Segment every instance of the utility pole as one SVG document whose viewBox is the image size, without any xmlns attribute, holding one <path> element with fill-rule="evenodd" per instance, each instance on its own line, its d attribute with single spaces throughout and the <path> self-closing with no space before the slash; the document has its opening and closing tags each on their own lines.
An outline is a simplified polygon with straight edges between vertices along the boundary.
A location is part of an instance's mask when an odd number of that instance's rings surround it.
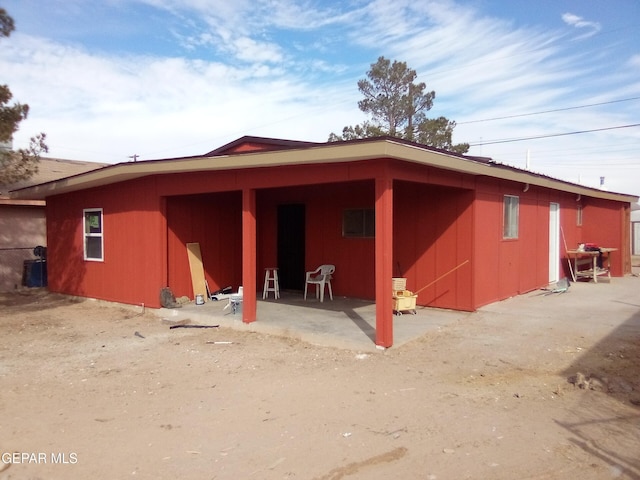
<svg viewBox="0 0 640 480">
<path fill-rule="evenodd" d="M 137 154 L 135 154 L 130 156 L 127 158 L 133 159 L 134 162 L 137 162 L 137 160 L 139 157 L 139 155 Z"/>
</svg>

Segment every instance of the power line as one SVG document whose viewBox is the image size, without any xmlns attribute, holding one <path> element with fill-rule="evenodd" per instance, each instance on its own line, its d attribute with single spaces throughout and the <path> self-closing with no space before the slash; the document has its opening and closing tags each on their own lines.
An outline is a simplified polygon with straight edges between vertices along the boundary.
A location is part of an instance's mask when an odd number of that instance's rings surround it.
<svg viewBox="0 0 640 480">
<path fill-rule="evenodd" d="M 578 148 L 564 148 L 537 149 L 531 150 L 531 154 L 539 158 L 543 158 L 547 159 L 561 157 L 559 158 L 581 157 L 594 155 L 598 155 L 603 157 L 620 159 L 623 158 L 635 159 L 637 164 L 638 157 L 637 153 L 640 143 L 636 142 L 634 147 L 626 147 L 622 148 L 617 144 L 609 146 L 610 145 L 595 146 L 591 145 Z M 522 155 L 522 148 L 503 151 L 498 156 L 509 157 Z"/>
<path fill-rule="evenodd" d="M 633 97 L 629 98 L 597 103 L 562 108 L 528 113 L 482 119 L 459 122 L 456 122 L 457 125 L 485 122 L 507 119 L 523 117 L 571 110 L 586 108 L 630 101 L 639 100 L 640 97 Z"/>
<path fill-rule="evenodd" d="M 516 142 L 522 141 L 558 137 L 603 131 L 627 128 L 636 127 L 640 126 L 640 122 L 635 124 L 631 124 L 619 126 L 587 130 L 555 134 L 551 134 L 534 136 L 511 139 L 498 140 L 485 142 L 469 143 L 470 146 L 476 146 L 498 144 Z"/>
</svg>

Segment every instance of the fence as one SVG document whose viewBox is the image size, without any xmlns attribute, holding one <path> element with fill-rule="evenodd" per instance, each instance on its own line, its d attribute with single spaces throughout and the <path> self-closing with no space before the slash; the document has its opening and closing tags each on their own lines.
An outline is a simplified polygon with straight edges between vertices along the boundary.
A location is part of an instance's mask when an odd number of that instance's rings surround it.
<svg viewBox="0 0 640 480">
<path fill-rule="evenodd" d="M 0 248 L 0 291 L 8 291 L 17 289 L 21 287 L 37 287 L 46 286 L 46 260 L 43 260 L 46 250 L 41 247 L 20 247 L 16 248 Z"/>
</svg>

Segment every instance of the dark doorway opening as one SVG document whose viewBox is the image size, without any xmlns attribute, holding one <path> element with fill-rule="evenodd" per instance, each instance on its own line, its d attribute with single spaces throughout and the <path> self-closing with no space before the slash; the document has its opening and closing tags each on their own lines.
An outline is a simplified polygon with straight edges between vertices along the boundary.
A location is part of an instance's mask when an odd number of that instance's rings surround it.
<svg viewBox="0 0 640 480">
<path fill-rule="evenodd" d="M 305 274 L 305 205 L 301 204 L 278 205 L 278 231 L 277 250 L 279 271 L 278 272 L 280 288 L 284 290 L 304 290 Z"/>
</svg>

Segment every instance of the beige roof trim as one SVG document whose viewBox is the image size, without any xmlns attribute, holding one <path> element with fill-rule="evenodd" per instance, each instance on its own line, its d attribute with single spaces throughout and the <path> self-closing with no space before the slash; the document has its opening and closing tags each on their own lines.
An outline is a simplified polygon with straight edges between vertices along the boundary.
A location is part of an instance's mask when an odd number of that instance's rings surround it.
<svg viewBox="0 0 640 480">
<path fill-rule="evenodd" d="M 12 192 L 12 198 L 44 199 L 48 196 L 101 186 L 152 175 L 204 171 L 212 171 L 309 164 L 350 162 L 380 158 L 390 158 L 473 175 L 480 175 L 600 198 L 629 202 L 635 202 L 639 198 L 634 196 L 603 191 L 558 180 L 538 174 L 495 163 L 487 163 L 385 138 L 377 140 L 360 142 L 337 142 L 296 149 L 268 151 L 209 157 L 195 157 L 122 163 L 42 184 L 29 187 Z"/>
<path fill-rule="evenodd" d="M 498 163 L 487 163 L 475 161 L 471 159 L 429 151 L 431 155 L 426 163 L 421 149 L 405 145 L 391 143 L 387 156 L 422 164 L 427 164 L 439 168 L 475 175 L 480 175 L 512 181 L 577 194 L 598 198 L 629 202 L 639 201 L 637 196 L 606 191 L 556 179 L 543 175 Z M 400 152 L 396 147 L 418 150 L 409 154 L 405 151 Z"/>
<path fill-rule="evenodd" d="M 43 200 L 16 200 L 12 199 L 0 198 L 0 205 L 13 206 L 29 206 L 44 207 L 47 203 Z"/>
</svg>

